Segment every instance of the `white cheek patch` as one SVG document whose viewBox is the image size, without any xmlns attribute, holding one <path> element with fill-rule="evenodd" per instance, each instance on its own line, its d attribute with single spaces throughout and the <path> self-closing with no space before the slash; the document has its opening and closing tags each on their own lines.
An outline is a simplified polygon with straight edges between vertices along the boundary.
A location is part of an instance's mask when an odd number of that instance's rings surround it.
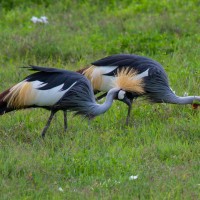
<svg viewBox="0 0 200 200">
<path fill-rule="evenodd" d="M 125 94 L 126 92 L 122 90 L 120 90 L 118 94 L 118 99 L 120 100 L 124 99 Z"/>
</svg>

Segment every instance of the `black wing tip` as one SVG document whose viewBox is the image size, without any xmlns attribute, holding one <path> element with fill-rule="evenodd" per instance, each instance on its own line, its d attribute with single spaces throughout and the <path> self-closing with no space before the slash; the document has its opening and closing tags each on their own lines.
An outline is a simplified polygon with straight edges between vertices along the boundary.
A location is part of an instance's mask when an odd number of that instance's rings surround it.
<svg viewBox="0 0 200 200">
<path fill-rule="evenodd" d="M 28 69 L 31 67 L 29 66 L 22 66 L 19 68 Z"/>
<path fill-rule="evenodd" d="M 21 68 L 31 70 L 37 70 L 37 68 L 41 68 L 40 67 L 33 65 L 30 65 L 26 66 L 19 67 Z"/>
<path fill-rule="evenodd" d="M 36 71 L 51 72 L 58 72 L 63 70 L 61 69 L 60 69 L 49 67 L 39 66 L 33 65 L 29 65 L 27 66 L 21 67 L 27 69 L 31 71 Z"/>
</svg>

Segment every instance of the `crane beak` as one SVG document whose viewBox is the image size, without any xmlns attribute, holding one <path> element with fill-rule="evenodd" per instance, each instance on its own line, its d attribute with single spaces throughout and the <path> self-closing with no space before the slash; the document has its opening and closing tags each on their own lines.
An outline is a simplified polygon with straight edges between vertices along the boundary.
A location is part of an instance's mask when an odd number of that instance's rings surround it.
<svg viewBox="0 0 200 200">
<path fill-rule="evenodd" d="M 195 109 L 199 108 L 197 107 L 200 106 L 199 104 L 192 104 L 192 108 Z"/>
<path fill-rule="evenodd" d="M 129 106 L 133 105 L 132 104 L 129 98 L 125 95 L 123 99 L 121 101 L 128 105 Z"/>
</svg>

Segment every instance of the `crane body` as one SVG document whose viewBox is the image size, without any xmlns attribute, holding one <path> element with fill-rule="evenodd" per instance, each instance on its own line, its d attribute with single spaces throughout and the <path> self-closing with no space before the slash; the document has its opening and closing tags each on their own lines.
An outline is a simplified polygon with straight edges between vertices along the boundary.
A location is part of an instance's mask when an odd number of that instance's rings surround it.
<svg viewBox="0 0 200 200">
<path fill-rule="evenodd" d="M 47 130 L 55 113 L 61 109 L 64 113 L 64 119 L 65 131 L 67 128 L 67 116 L 66 114 L 67 110 L 76 112 L 76 114 L 82 115 L 90 119 L 105 112 L 109 109 L 112 104 L 113 100 L 117 97 L 118 93 L 125 94 L 119 87 L 112 88 L 107 94 L 106 101 L 102 104 L 96 104 L 95 98 L 92 87 L 88 79 L 84 76 L 78 73 L 54 68 L 50 68 L 34 66 L 30 66 L 29 69 L 36 72 L 28 76 L 23 80 L 12 87 L 6 90 L 0 94 L 0 115 L 16 110 L 28 108 L 35 108 L 39 107 L 51 111 L 51 113 L 47 123 L 42 133 L 43 138 Z M 122 95 L 122 100 L 124 97 Z"/>
<path fill-rule="evenodd" d="M 145 97 L 152 102 L 157 103 L 185 104 L 191 104 L 196 108 L 200 103 L 200 96 L 194 96 L 180 97 L 175 94 L 172 90 L 169 85 L 168 77 L 164 69 L 161 64 L 156 61 L 146 57 L 132 54 L 118 54 L 109 56 L 96 61 L 92 63 L 92 66 L 76 71 L 83 74 L 91 81 L 91 83 L 93 86 L 95 93 L 102 92 L 106 92 L 96 99 L 100 99 L 105 96 L 107 91 L 113 87 L 109 83 L 116 79 L 121 70 L 125 70 L 129 71 L 131 70 L 135 72 L 133 79 L 137 80 L 141 80 L 143 83 L 142 87 L 144 92 L 140 93 L 136 92 L 134 87 L 126 91 L 126 95 L 131 103 L 127 104 L 129 108 L 126 123 L 128 124 L 129 119 L 132 106 L 133 99 L 141 96 Z"/>
</svg>

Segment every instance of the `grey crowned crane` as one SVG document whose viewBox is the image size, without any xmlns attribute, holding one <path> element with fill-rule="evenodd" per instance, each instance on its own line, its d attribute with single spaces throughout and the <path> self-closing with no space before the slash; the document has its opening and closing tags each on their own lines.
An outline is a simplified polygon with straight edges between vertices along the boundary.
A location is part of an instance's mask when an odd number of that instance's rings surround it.
<svg viewBox="0 0 200 200">
<path fill-rule="evenodd" d="M 142 86 L 143 91 L 138 93 L 134 87 L 126 91 L 126 96 L 130 101 L 125 102 L 128 106 L 128 114 L 126 120 L 127 125 L 129 120 L 133 99 L 140 96 L 144 96 L 152 102 L 159 103 L 184 104 L 192 104 L 195 109 L 200 105 L 200 96 L 194 96 L 180 97 L 175 94 L 170 88 L 167 75 L 161 64 L 149 58 L 141 56 L 129 54 L 118 54 L 116 55 L 109 56 L 99 60 L 92 63 L 92 66 L 76 71 L 83 74 L 90 80 L 95 92 L 106 92 L 96 99 L 102 99 L 112 87 L 111 83 L 117 78 L 117 74 L 120 74 L 121 71 L 125 71 L 127 72 L 131 71 L 134 76 L 130 79 L 141 80 Z"/>
<path fill-rule="evenodd" d="M 127 85 L 123 78 L 124 74 L 118 78 L 116 82 L 113 82 L 113 86 L 108 92 L 106 97 L 106 101 L 101 105 L 96 103 L 95 98 L 92 87 L 89 81 L 86 77 L 79 73 L 70 71 L 52 68 L 48 68 L 35 66 L 30 66 L 29 69 L 36 72 L 28 76 L 22 81 L 0 94 L 0 115 L 15 110 L 29 108 L 43 108 L 49 110 L 51 113 L 46 125 L 42 132 L 42 137 L 44 137 L 53 117 L 57 111 L 62 110 L 64 113 L 64 125 L 65 131 L 67 128 L 67 118 L 66 114 L 67 110 L 76 112 L 76 114 L 82 115 L 90 119 L 107 111 L 112 105 L 113 99 L 117 98 L 124 99 L 126 93 L 119 88 L 124 84 L 126 89 Z M 134 80 L 131 84 L 139 83 L 138 89 L 141 90 L 140 86 L 140 82 Z"/>
</svg>

